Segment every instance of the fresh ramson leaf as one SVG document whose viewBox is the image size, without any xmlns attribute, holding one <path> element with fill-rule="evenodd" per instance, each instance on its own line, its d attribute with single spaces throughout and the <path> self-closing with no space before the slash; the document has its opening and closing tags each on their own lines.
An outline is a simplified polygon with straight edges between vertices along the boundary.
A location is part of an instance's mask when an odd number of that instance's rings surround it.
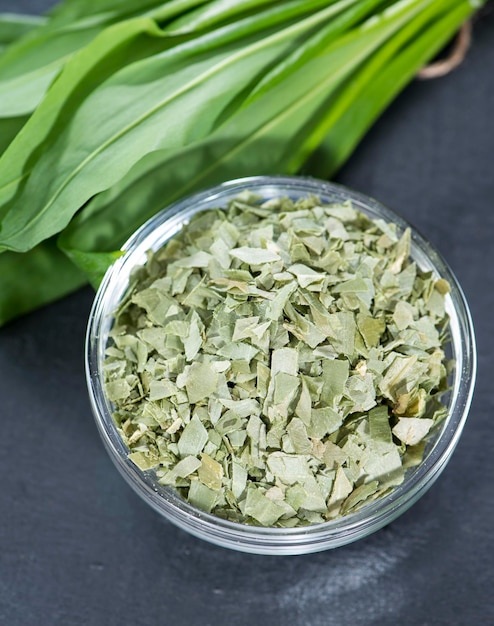
<svg viewBox="0 0 494 626">
<path fill-rule="evenodd" d="M 105 245 L 107 250 L 120 246 L 124 222 L 127 218 L 128 237 L 140 222 L 167 203 L 195 189 L 236 175 L 256 173 L 260 170 L 266 173 L 275 172 L 281 167 L 287 150 L 287 128 L 294 137 L 298 128 L 303 128 L 307 119 L 327 97 L 327 92 L 336 87 L 359 63 L 359 53 L 366 44 L 353 35 L 349 40 L 321 52 L 301 67 L 285 81 L 278 84 L 222 125 L 206 142 L 182 153 L 169 160 L 165 151 L 151 154 L 139 163 L 127 179 L 127 189 L 112 202 L 118 189 L 95 201 L 81 215 L 63 238 L 62 247 L 70 249 L 80 246 L 84 250 L 91 251 L 91 240 L 98 231 L 99 225 L 108 233 L 107 223 L 111 219 L 114 224 L 116 218 L 119 223 L 114 240 L 107 238 Z M 379 44 L 382 35 L 380 31 L 371 29 L 363 31 L 367 42 L 367 52 Z M 330 23 L 326 28 L 329 38 L 334 28 Z M 328 72 L 328 66 L 337 68 L 334 73 Z M 118 204 L 119 208 L 117 217 L 113 208 Z M 143 214 L 142 207 L 149 208 L 149 213 Z M 354 15 L 349 15 L 350 24 Z M 300 97 L 302 86 L 304 96 Z"/>
<path fill-rule="evenodd" d="M 386 23 L 396 36 L 387 38 L 387 43 L 375 52 L 375 56 L 368 54 L 365 60 L 371 67 L 379 65 L 382 70 L 404 44 L 408 40 L 422 32 L 425 25 L 433 19 L 437 18 L 446 11 L 450 11 L 462 0 L 438 0 L 438 2 L 432 3 L 426 0 L 413 0 L 409 3 L 397 3 L 376 17 L 376 29 L 380 21 L 382 28 L 386 29 Z M 293 156 L 290 168 L 296 171 L 304 164 L 310 154 L 320 145 L 328 131 L 333 127 L 342 111 L 336 97 L 336 101 L 330 101 L 325 109 L 321 111 L 317 124 L 313 124 L 311 128 L 307 128 L 304 137 L 299 137 L 303 145 Z M 359 71 L 359 79 L 350 86 L 350 91 L 362 91 L 362 87 L 366 82 L 366 76 L 369 72 L 369 67 L 363 66 Z"/>
<path fill-rule="evenodd" d="M 349 157 L 358 143 L 381 113 L 396 96 L 413 78 L 421 67 L 437 54 L 455 34 L 461 25 L 477 7 L 471 2 L 467 0 L 462 2 L 453 4 L 449 2 L 431 5 L 431 9 L 439 9 L 432 17 L 428 14 L 428 20 L 424 24 L 420 16 L 407 25 L 398 38 L 391 41 L 389 45 L 371 56 L 359 74 L 359 80 L 349 83 L 331 103 L 331 114 L 327 117 L 325 134 L 313 157 L 309 157 L 303 168 L 315 175 L 325 179 L 334 175 Z M 418 24 L 422 25 L 416 30 Z"/>
<path fill-rule="evenodd" d="M 284 2 L 282 6 L 277 6 L 278 3 L 273 0 L 213 0 L 206 3 L 202 2 L 200 7 L 174 20 L 165 27 L 166 33 L 179 34 L 197 32 L 215 27 L 236 18 L 258 13 L 267 8 L 272 14 L 276 13 L 292 19 L 325 7 L 329 4 L 337 2 L 339 0 L 307 0 L 303 3 L 296 0 Z M 162 14 L 158 8 L 152 16 L 161 18 Z"/>
<path fill-rule="evenodd" d="M 290 77 L 294 72 L 302 67 L 329 44 L 335 41 L 337 36 L 348 31 L 353 27 L 360 24 L 376 10 L 381 9 L 382 2 L 378 0 L 362 0 L 364 1 L 346 3 L 343 11 L 335 16 L 325 28 L 317 31 L 299 47 L 274 67 L 260 80 L 251 93 L 247 103 L 269 91 L 277 84 Z"/>
<path fill-rule="evenodd" d="M 64 250 L 68 258 L 73 262 L 76 267 L 80 269 L 89 280 L 94 288 L 97 289 L 101 281 L 109 266 L 113 264 L 117 258 L 121 256 L 122 252 L 118 251 L 112 252 L 98 252 L 88 254 L 82 251 L 76 250 Z"/>
<path fill-rule="evenodd" d="M 55 240 L 47 240 L 27 253 L 23 254 L 8 252 L 0 255 L 0 325 L 42 306 L 59 299 L 77 290 L 87 282 L 85 277 L 67 258 L 58 248 Z"/>
<path fill-rule="evenodd" d="M 49 15 L 51 19 L 51 23 L 58 26 L 70 24 L 85 19 L 99 17 L 107 20 L 110 16 L 115 19 L 124 18 L 135 11 L 135 4 L 131 3 L 127 0 L 64 0 L 49 11 Z M 142 10 L 149 9 L 157 4 L 156 0 L 141 0 L 139 5 Z M 169 0 L 164 4 L 175 4 Z"/>
<path fill-rule="evenodd" d="M 4 55 L 0 56 L 0 117 L 18 117 L 32 113 L 41 101 L 51 83 L 74 54 L 92 41 L 106 28 L 118 22 L 145 14 L 146 10 L 163 4 L 163 0 L 148 0 L 139 3 L 138 7 L 126 0 L 122 2 L 97 3 L 73 2 L 65 2 L 52 15 L 51 19 L 38 18 L 39 27 L 28 29 L 30 21 L 26 19 L 22 33 L 22 23 L 19 19 L 11 25 L 10 36 L 15 43 L 6 49 Z M 168 3 L 162 17 L 181 15 L 182 6 L 170 7 L 178 3 Z M 16 32 L 27 36 L 13 38 Z M 0 44 L 2 32 L 2 22 L 0 16 Z M 31 17 L 32 23 L 36 24 L 36 20 Z"/>
<path fill-rule="evenodd" d="M 20 117 L 18 118 L 12 118 L 0 119 L 0 156 L 4 153 L 7 148 L 19 132 L 27 120 L 27 117 Z"/>
<path fill-rule="evenodd" d="M 28 33 L 46 23 L 46 18 L 39 16 L 10 13 L 0 13 L 0 52 L 7 46 Z"/>
<path fill-rule="evenodd" d="M 134 50 L 139 50 L 138 57 L 142 56 L 144 48 L 149 51 L 148 42 L 159 30 L 152 20 L 134 20 L 125 22 L 108 29 L 89 46 L 80 51 L 76 58 L 74 72 L 65 72 L 55 83 L 50 91 L 50 95 L 31 117 L 0 160 L 0 220 L 7 211 L 6 204 L 14 197 L 19 187 L 30 175 L 29 161 L 32 153 L 42 146 L 51 159 L 55 159 L 55 152 L 50 152 L 56 139 L 51 132 L 62 110 L 67 110 L 66 98 L 74 98 L 77 102 L 85 96 L 87 89 L 92 88 L 113 73 Z"/>
<path fill-rule="evenodd" d="M 66 2 L 55 9 L 49 22 L 44 18 L 10 15 L 0 16 L 0 46 L 12 42 L 33 29 L 35 25 L 44 27 L 37 28 L 35 33 L 19 40 L 0 61 L 0 117 L 18 117 L 32 112 L 43 97 L 50 84 L 66 63 L 80 48 L 91 41 L 108 26 L 119 21 L 141 15 L 152 17 L 161 24 L 200 4 L 204 4 L 205 0 L 176 0 L 164 3 L 160 0 L 149 0 L 146 4 L 139 3 L 139 10 L 125 0 L 121 2 L 98 3 L 94 7 L 92 3 L 78 2 Z"/>
<path fill-rule="evenodd" d="M 332 65 L 331 55 L 322 60 L 319 71 L 313 64 L 302 66 L 301 72 L 296 72 L 278 88 L 269 93 L 270 97 L 260 98 L 225 124 L 204 143 L 169 160 L 166 152 L 151 154 L 138 164 L 121 188 L 117 186 L 112 192 L 97 198 L 69 229 L 67 238 L 75 242 L 66 247 L 76 247 L 76 239 L 83 250 L 91 251 L 91 240 L 101 227 L 111 219 L 115 224 L 115 211 L 113 207 L 118 205 L 119 219 L 118 228 L 124 229 L 125 216 L 129 215 L 128 226 L 123 237 L 119 241 L 116 227 L 113 242 L 109 236 L 106 245 L 107 251 L 117 247 L 140 223 L 167 203 L 197 188 L 239 175 L 283 171 L 283 154 L 289 153 L 286 141 L 293 145 L 290 154 L 295 154 L 297 147 L 297 123 L 303 130 L 305 122 L 318 107 L 307 79 L 314 75 L 316 89 L 328 75 L 327 68 Z M 286 107 L 279 107 L 280 115 L 275 124 L 271 119 L 270 107 L 289 101 L 297 95 L 293 117 L 287 117 Z M 424 26 L 430 18 L 431 8 L 424 19 L 419 14 L 406 29 L 408 39 L 422 32 Z M 389 48 L 385 55 L 378 53 L 379 63 L 372 61 L 372 77 L 378 76 L 389 59 Z M 342 122 L 345 126 L 344 143 L 355 134 L 352 126 L 347 127 L 346 116 Z M 390 39 L 392 51 L 397 52 L 397 45 L 393 42 L 398 38 L 398 48 L 404 41 L 400 33 Z M 438 17 L 442 19 L 446 10 L 443 3 L 433 5 Z M 308 100 L 302 103 L 298 96 L 302 83 Z M 348 84 L 348 91 L 353 92 L 359 81 L 351 80 Z M 285 128 L 291 128 L 291 138 L 281 138 Z M 354 50 L 349 48 L 349 62 L 354 64 Z M 359 125 L 365 117 L 364 110 L 358 117 Z M 146 207 L 146 212 L 139 217 L 140 207 Z M 454 32 L 453 25 L 448 25 L 448 32 Z M 462 3 L 463 13 L 467 7 L 468 3 Z M 262 120 L 266 120 L 266 125 L 263 133 Z M 435 31 L 440 32 L 441 21 Z M 372 88 L 372 82 L 363 84 Z M 246 140 L 237 140 L 245 134 Z M 394 87 L 391 81 L 386 88 Z M 270 150 L 263 149 L 269 143 Z M 338 153 L 332 148 L 331 155 Z"/>
<path fill-rule="evenodd" d="M 24 116 L 32 113 L 41 101 L 48 88 L 61 69 L 67 57 L 86 45 L 100 32 L 101 28 L 92 26 L 66 32 L 57 32 L 56 36 L 51 34 L 48 26 L 28 36 L 27 41 L 21 40 L 4 52 L 0 59 L 0 117 L 4 118 Z M 59 50 L 63 48 L 64 52 L 60 55 Z"/>
<path fill-rule="evenodd" d="M 51 128 L 51 150 L 41 152 L 32 169 L 16 179 L 12 171 L 19 170 L 24 158 L 22 146 L 15 140 L 0 163 L 0 199 L 14 201 L 0 209 L 3 214 L 0 248 L 26 250 L 65 226 L 80 206 L 92 196 L 117 182 L 144 154 L 159 148 L 177 150 L 210 134 L 216 125 L 216 119 L 240 91 L 268 65 L 280 57 L 307 32 L 328 20 L 336 10 L 331 6 L 286 28 L 250 41 L 237 41 L 212 50 L 214 45 L 232 37 L 228 28 L 214 36 L 206 35 L 194 41 L 194 46 L 184 44 L 159 55 L 131 64 L 115 74 L 80 103 L 74 103 L 74 117 L 63 116 Z M 107 50 L 108 35 L 120 36 L 124 42 L 141 34 L 160 39 L 164 35 L 149 21 L 136 19 L 124 22 L 118 28 L 108 29 L 69 63 L 49 94 L 25 126 L 25 135 L 33 133 L 45 116 L 45 109 L 53 120 L 52 101 L 59 101 L 62 92 L 75 89 L 73 65 L 80 66 L 85 55 L 89 57 L 89 72 L 95 56 L 89 52 L 92 48 Z M 171 121 L 184 110 L 188 112 L 180 124 Z M 166 75 L 167 92 L 163 92 L 162 75 Z M 206 46 L 208 52 L 202 56 L 198 51 Z M 118 112 L 112 109 L 111 102 L 118 103 Z M 84 130 L 89 127 L 95 128 L 90 135 Z M 52 162 L 54 153 L 60 166 Z M 23 210 L 14 209 L 21 202 Z M 47 131 L 39 130 L 45 137 Z"/>
<path fill-rule="evenodd" d="M 46 19 L 39 16 L 32 16 L 19 14 L 9 14 L 0 14 L 0 60 L 1 58 L 1 53 L 17 40 L 30 32 L 42 26 L 46 23 Z M 27 120 L 27 117 L 19 115 L 18 116 L 5 119 L 0 119 L 0 155 L 2 154 L 20 130 Z"/>
</svg>

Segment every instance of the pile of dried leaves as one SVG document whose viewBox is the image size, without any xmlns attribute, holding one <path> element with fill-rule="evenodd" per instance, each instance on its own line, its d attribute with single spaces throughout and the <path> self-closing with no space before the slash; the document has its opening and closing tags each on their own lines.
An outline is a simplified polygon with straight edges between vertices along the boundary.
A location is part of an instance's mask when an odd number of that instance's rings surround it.
<svg viewBox="0 0 494 626">
<path fill-rule="evenodd" d="M 405 469 L 421 462 L 428 432 L 448 411 L 438 398 L 445 389 L 448 367 L 444 353 L 448 319 L 443 305 L 448 283 L 420 270 L 410 258 L 410 231 L 398 234 L 395 226 L 380 219 L 371 220 L 348 204 L 323 206 L 317 198 L 261 200 L 245 192 L 225 209 L 202 211 L 143 266 L 134 271 L 128 293 L 116 313 L 105 364 L 106 392 L 115 406 L 114 418 L 138 468 L 155 471 L 161 484 L 173 486 L 193 505 L 222 517 L 249 524 L 288 527 L 322 522 L 351 512 L 403 482 Z"/>
</svg>

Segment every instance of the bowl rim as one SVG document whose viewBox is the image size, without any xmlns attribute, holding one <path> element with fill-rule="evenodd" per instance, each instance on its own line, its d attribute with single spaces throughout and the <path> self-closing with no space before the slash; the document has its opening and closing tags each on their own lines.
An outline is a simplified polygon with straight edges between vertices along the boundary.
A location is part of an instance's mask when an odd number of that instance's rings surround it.
<svg viewBox="0 0 494 626">
<path fill-rule="evenodd" d="M 470 408 L 475 383 L 477 362 L 474 327 L 468 304 L 460 284 L 446 261 L 418 230 L 393 211 L 372 198 L 341 185 L 303 176 L 253 176 L 231 180 L 191 195 L 162 209 L 135 231 L 122 247 L 123 254 L 107 271 L 96 294 L 90 314 L 86 335 L 85 364 L 88 391 L 97 426 L 106 448 L 119 471 L 135 491 L 156 510 L 177 525 L 206 540 L 242 551 L 269 554 L 290 554 L 310 552 L 340 546 L 367 535 L 393 520 L 410 506 L 429 488 L 445 466 L 458 442 Z M 141 472 L 127 457 L 128 451 L 122 441 L 113 420 L 103 386 L 101 362 L 107 337 L 101 326 L 109 327 L 114 307 L 128 286 L 128 280 L 122 283 L 122 274 L 127 280 L 132 268 L 142 263 L 143 256 L 149 248 L 157 249 L 178 231 L 192 214 L 213 206 L 220 206 L 246 189 L 272 197 L 296 193 L 322 195 L 324 203 L 350 200 L 359 211 L 396 223 L 400 230 L 410 227 L 412 235 L 412 257 L 422 269 L 429 269 L 450 282 L 451 290 L 446 299 L 450 318 L 451 342 L 457 364 L 449 406 L 450 410 L 431 449 L 421 464 L 406 474 L 405 480 L 390 492 L 350 514 L 325 522 L 302 527 L 288 528 L 251 526 L 227 520 L 195 508 L 170 489 L 164 488 L 152 478 L 152 471 Z"/>
</svg>

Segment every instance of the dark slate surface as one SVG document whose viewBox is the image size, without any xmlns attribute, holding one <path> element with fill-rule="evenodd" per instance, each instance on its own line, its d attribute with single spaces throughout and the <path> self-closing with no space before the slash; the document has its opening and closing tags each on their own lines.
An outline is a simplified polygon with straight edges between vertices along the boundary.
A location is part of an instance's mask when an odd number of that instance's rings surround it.
<svg viewBox="0 0 494 626">
<path fill-rule="evenodd" d="M 300 557 L 268 557 L 247 555 L 218 548 L 189 536 L 161 519 L 131 491 L 116 472 L 98 437 L 87 398 L 83 368 L 83 336 L 93 293 L 88 289 L 0 330 L 0 402 L 2 450 L 0 457 L 0 623 L 10 626 L 59 625 L 248 625 L 252 624 L 321 626 L 332 625 L 485 625 L 494 623 L 492 596 L 493 565 L 494 473 L 493 395 L 494 225 L 494 72 L 494 12 L 477 23 L 473 48 L 463 67 L 445 79 L 413 83 L 381 119 L 340 174 L 337 180 L 374 196 L 403 214 L 439 248 L 456 272 L 469 299 L 478 334 L 479 376 L 473 407 L 461 441 L 447 469 L 430 491 L 406 514 L 373 536 L 338 550 Z M 0 10 L 41 11 L 49 2 L 0 0 Z"/>
</svg>

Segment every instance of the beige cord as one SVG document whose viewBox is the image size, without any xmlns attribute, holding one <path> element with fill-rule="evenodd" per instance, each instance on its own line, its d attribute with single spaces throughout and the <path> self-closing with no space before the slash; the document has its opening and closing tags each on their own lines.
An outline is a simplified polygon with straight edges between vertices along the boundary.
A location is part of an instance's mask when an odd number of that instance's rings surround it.
<svg viewBox="0 0 494 626">
<path fill-rule="evenodd" d="M 471 21 L 467 21 L 462 26 L 453 45 L 450 53 L 447 58 L 432 63 L 424 67 L 418 72 L 417 77 L 424 80 L 437 78 L 445 75 L 449 73 L 461 64 L 464 60 L 471 44 L 472 34 L 472 25 Z"/>
</svg>

